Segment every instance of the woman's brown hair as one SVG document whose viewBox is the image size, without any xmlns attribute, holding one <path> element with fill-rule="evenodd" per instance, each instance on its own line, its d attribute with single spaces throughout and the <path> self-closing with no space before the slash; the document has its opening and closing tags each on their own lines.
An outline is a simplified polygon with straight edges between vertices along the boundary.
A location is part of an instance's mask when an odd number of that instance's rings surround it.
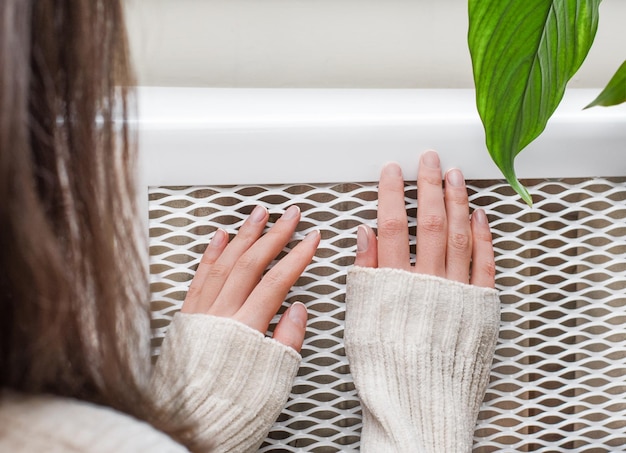
<svg viewBox="0 0 626 453">
<path fill-rule="evenodd" d="M 147 288 L 141 240 L 135 215 L 134 156 L 126 123 L 129 96 L 125 87 L 132 86 L 121 2 L 110 0 L 2 0 L 0 8 L 0 386 L 26 393 L 49 393 L 97 402 L 143 418 L 150 418 L 142 393 L 149 375 L 149 322 Z"/>
</svg>

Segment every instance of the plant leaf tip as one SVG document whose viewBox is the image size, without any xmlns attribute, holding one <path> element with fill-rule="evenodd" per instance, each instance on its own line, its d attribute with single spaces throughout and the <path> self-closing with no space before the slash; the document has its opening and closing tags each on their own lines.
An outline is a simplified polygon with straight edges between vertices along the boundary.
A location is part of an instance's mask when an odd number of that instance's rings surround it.
<svg viewBox="0 0 626 453">
<path fill-rule="evenodd" d="M 507 178 L 508 181 L 511 186 L 527 205 L 531 208 L 533 207 L 533 202 L 532 195 L 528 191 L 524 185 L 519 182 L 515 176 L 509 179 Z"/>
</svg>

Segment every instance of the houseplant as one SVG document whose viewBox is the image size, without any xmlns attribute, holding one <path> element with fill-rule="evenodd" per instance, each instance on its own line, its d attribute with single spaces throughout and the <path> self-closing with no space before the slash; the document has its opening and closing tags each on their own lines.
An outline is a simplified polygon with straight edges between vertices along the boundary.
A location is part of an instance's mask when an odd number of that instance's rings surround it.
<svg viewBox="0 0 626 453">
<path fill-rule="evenodd" d="M 594 39 L 598 25 L 600 0 L 469 0 L 469 25 L 468 42 L 472 60 L 476 93 L 477 107 L 485 129 L 487 147 L 492 158 L 510 184 L 528 204 L 532 206 L 532 197 L 515 176 L 514 161 L 517 154 L 542 133 L 564 94 L 567 83 L 580 67 L 588 53 Z M 612 105 L 626 101 L 626 62 L 623 63 L 603 92 L 587 106 Z"/>
</svg>

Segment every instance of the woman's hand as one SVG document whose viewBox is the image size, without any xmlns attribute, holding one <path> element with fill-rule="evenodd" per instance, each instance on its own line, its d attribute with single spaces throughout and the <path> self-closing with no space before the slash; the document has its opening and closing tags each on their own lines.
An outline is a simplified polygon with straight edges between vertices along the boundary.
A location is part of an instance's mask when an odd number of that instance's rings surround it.
<svg viewBox="0 0 626 453">
<path fill-rule="evenodd" d="M 355 265 L 363 267 L 381 267 L 411 270 L 417 273 L 433 275 L 476 286 L 493 288 L 495 276 L 494 255 L 490 230 L 485 212 L 481 209 L 475 210 L 470 221 L 468 195 L 462 173 L 457 169 L 450 169 L 445 176 L 445 189 L 442 190 L 442 181 L 439 157 L 435 151 L 427 151 L 421 156 L 418 174 L 418 198 L 416 264 L 411 266 L 410 261 L 408 223 L 404 199 L 404 182 L 400 167 L 394 163 L 387 164 L 382 170 L 379 187 L 378 226 L 378 239 L 370 227 L 361 225 L 357 231 L 357 252 Z"/>
<path fill-rule="evenodd" d="M 300 219 L 300 209 L 292 205 L 266 234 L 261 235 L 268 220 L 268 211 L 263 207 L 258 205 L 242 226 L 234 239 L 228 244 L 228 235 L 224 230 L 218 229 L 203 255 L 181 310 L 187 313 L 202 313 L 234 319 L 262 333 L 266 332 L 270 322 L 280 307 L 290 289 L 310 262 L 320 241 L 319 231 L 312 231 L 291 251 L 263 276 L 264 271 L 290 240 Z M 296 302 L 284 313 L 275 329 L 273 339 L 300 352 L 305 333 L 307 312 L 303 304 Z"/>
</svg>

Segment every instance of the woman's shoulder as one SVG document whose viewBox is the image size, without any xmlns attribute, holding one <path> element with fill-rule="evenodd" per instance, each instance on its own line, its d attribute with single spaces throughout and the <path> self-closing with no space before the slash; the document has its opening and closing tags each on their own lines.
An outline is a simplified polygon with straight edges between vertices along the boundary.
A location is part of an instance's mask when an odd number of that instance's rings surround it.
<svg viewBox="0 0 626 453">
<path fill-rule="evenodd" d="M 0 451 L 25 452 L 37 451 L 58 452 L 81 452 L 88 451 L 96 453 L 121 452 L 138 452 L 142 451 L 179 453 L 188 450 L 148 424 L 113 409 L 78 400 L 50 395 L 29 395 L 3 390 L 0 394 Z"/>
</svg>

